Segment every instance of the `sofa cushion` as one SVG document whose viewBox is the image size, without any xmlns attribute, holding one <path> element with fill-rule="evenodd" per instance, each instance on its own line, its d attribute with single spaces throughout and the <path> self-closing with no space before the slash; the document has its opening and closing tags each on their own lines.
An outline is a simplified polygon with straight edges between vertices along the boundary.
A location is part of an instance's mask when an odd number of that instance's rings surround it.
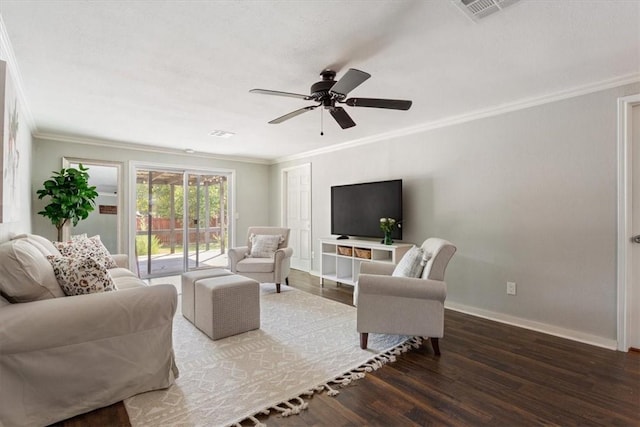
<svg viewBox="0 0 640 427">
<path fill-rule="evenodd" d="M 55 242 L 54 244 L 62 256 L 78 258 L 85 258 L 90 257 L 101 263 L 108 269 L 117 267 L 117 265 L 106 248 L 102 243 L 99 235 L 88 238 L 78 238 L 63 242 Z"/>
<path fill-rule="evenodd" d="M 236 272 L 241 273 L 269 273 L 274 272 L 275 264 L 273 258 L 246 258 L 236 263 Z"/>
<path fill-rule="evenodd" d="M 251 244 L 249 257 L 258 258 L 273 258 L 276 250 L 278 249 L 279 245 L 284 239 L 284 237 L 280 235 L 261 235 L 251 234 L 250 239 Z"/>
<path fill-rule="evenodd" d="M 112 279 L 114 279 L 122 277 L 128 277 L 137 278 L 136 274 L 126 268 L 116 267 L 117 268 L 112 268 L 108 269 L 109 274 L 111 275 Z"/>
<path fill-rule="evenodd" d="M 0 308 L 6 306 L 10 305 L 11 303 L 1 296 L 0 297 Z"/>
<path fill-rule="evenodd" d="M 9 302 L 16 303 L 27 302 L 65 296 L 57 281 L 50 264 L 40 251 L 25 239 L 15 239 L 0 245 L 0 292 Z"/>
<path fill-rule="evenodd" d="M 67 296 L 79 295 L 103 292 L 112 291 L 117 289 L 113 281 L 106 268 L 102 262 L 90 257 L 82 258 L 58 256 L 49 255 L 47 258 L 51 264 L 59 285 Z"/>
<path fill-rule="evenodd" d="M 135 288 L 143 287 L 147 286 L 142 280 L 134 276 L 123 276 L 119 277 L 113 278 L 113 281 L 117 288 L 119 290 Z M 108 271 L 111 272 L 111 270 Z"/>
<path fill-rule="evenodd" d="M 44 256 L 51 255 L 60 255 L 60 253 L 51 241 L 41 236 L 32 234 L 25 233 L 17 235 L 11 238 L 10 240 L 23 239 L 32 245 L 41 252 Z"/>
</svg>

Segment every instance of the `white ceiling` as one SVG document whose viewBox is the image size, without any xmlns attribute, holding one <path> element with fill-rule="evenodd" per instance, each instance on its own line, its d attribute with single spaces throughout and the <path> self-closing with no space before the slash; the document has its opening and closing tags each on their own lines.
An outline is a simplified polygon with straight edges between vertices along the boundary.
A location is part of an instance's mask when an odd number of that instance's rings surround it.
<svg viewBox="0 0 640 427">
<path fill-rule="evenodd" d="M 52 134 L 193 150 L 198 152 L 272 160 L 478 111 L 610 80 L 637 77 L 640 72 L 640 1 L 522 0 L 496 14 L 473 23 L 450 0 L 326 1 L 26 1 L 0 0 L 0 13 L 17 61 L 24 91 L 39 135 Z M 345 107 L 358 126 L 344 131 L 324 112 L 324 136 L 320 136 L 321 108 L 276 125 L 266 122 L 312 102 L 248 93 L 253 87 L 307 94 L 323 68 L 338 70 L 338 78 L 352 66 L 373 75 L 349 96 L 413 99 L 411 111 Z M 236 133 L 227 140 L 207 135 L 216 128 Z"/>
</svg>

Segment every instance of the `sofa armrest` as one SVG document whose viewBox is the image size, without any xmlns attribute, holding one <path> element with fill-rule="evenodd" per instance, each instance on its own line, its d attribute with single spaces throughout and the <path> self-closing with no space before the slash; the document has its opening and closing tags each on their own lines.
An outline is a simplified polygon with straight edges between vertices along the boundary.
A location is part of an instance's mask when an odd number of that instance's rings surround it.
<svg viewBox="0 0 640 427">
<path fill-rule="evenodd" d="M 378 275 L 391 276 L 395 268 L 395 264 L 388 264 L 376 262 L 362 262 L 360 266 L 360 274 L 373 274 Z"/>
<path fill-rule="evenodd" d="M 239 247 L 231 248 L 228 251 L 229 267 L 232 273 L 236 273 L 236 264 L 240 261 L 245 258 L 249 250 L 248 246 L 243 246 Z"/>
<path fill-rule="evenodd" d="M 100 340 L 123 335 L 133 334 L 156 328 L 172 321 L 177 305 L 177 292 L 173 285 L 157 285 L 148 287 L 133 288 L 110 292 L 65 297 L 4 306 L 0 310 L 0 355 L 13 354 L 67 346 L 84 342 Z"/>
<path fill-rule="evenodd" d="M 113 254 L 111 255 L 115 262 L 118 267 L 123 268 L 129 269 L 129 258 L 127 254 Z"/>
<path fill-rule="evenodd" d="M 358 292 L 360 297 L 364 295 L 375 295 L 434 300 L 444 303 L 447 289 L 446 282 L 419 278 L 395 277 L 365 274 L 360 274 L 358 284 Z"/>
</svg>

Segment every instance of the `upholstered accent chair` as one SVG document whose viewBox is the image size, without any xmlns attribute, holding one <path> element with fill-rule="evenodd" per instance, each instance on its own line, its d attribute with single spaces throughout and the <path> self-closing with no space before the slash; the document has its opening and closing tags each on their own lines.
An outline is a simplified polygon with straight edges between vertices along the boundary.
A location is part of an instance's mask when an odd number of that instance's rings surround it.
<svg viewBox="0 0 640 427">
<path fill-rule="evenodd" d="M 249 227 L 246 246 L 231 248 L 228 253 L 231 272 L 256 280 L 261 283 L 276 283 L 276 293 L 280 293 L 282 282 L 287 284 L 290 270 L 290 263 L 293 253 L 293 249 L 288 247 L 290 229 L 281 227 Z"/>
<path fill-rule="evenodd" d="M 425 255 L 425 265 L 420 277 L 399 277 L 391 276 L 396 266 L 377 263 L 362 263 L 359 278 L 354 295 L 354 303 L 357 307 L 357 330 L 360 334 L 360 344 L 363 349 L 367 348 L 368 333 L 377 333 L 429 337 L 436 355 L 440 355 L 438 339 L 443 337 L 444 321 L 444 304 L 447 289 L 444 280 L 445 270 L 456 249 L 452 243 L 438 238 L 429 238 L 421 246 Z"/>
</svg>

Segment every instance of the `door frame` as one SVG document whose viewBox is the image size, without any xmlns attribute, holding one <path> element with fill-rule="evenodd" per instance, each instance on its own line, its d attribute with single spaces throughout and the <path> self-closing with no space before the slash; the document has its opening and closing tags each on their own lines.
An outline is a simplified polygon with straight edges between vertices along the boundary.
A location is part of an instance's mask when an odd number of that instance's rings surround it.
<svg viewBox="0 0 640 427">
<path fill-rule="evenodd" d="M 116 168 L 117 178 L 117 196 L 116 221 L 117 225 L 116 230 L 117 235 L 116 237 L 118 253 L 124 253 L 125 246 L 123 236 L 124 222 L 125 216 L 124 212 L 128 212 L 128 208 L 123 190 L 124 190 L 124 180 L 123 171 L 124 163 L 120 161 L 115 161 L 92 159 L 63 156 L 62 163 L 63 168 L 69 168 L 71 163 L 82 163 L 83 166 L 92 166 L 112 167 Z"/>
<path fill-rule="evenodd" d="M 628 297 L 630 293 L 632 284 L 632 267 L 631 260 L 632 242 L 629 237 L 632 231 L 632 158 L 631 154 L 632 140 L 632 108 L 640 105 L 640 93 L 618 98 L 618 108 L 617 112 L 618 120 L 617 144 L 618 156 L 618 191 L 617 262 L 617 349 L 621 351 L 628 351 L 630 301 Z"/>
<path fill-rule="evenodd" d="M 308 247 L 313 249 L 313 219 L 312 196 L 313 185 L 312 176 L 312 167 L 310 162 L 281 169 L 281 200 L 280 225 L 285 227 L 288 205 L 288 173 L 297 169 L 304 169 L 308 170 L 310 179 L 310 189 L 308 199 L 310 214 L 309 222 L 310 222 L 309 238 Z M 311 249 L 309 267 L 311 272 L 313 269 L 313 260 L 314 262 L 313 250 Z"/>
<path fill-rule="evenodd" d="M 196 167 L 172 164 L 148 162 L 144 161 L 129 161 L 129 204 L 132 208 L 128 211 L 129 223 L 129 235 L 133 237 L 128 239 L 127 246 L 129 257 L 129 265 L 137 265 L 137 261 L 135 258 L 135 246 L 136 224 L 135 216 L 136 196 L 136 169 L 163 170 L 183 173 L 183 180 L 186 180 L 186 174 L 228 174 L 227 195 L 229 201 L 227 205 L 229 226 L 228 235 L 229 247 L 232 247 L 232 242 L 235 242 L 236 224 L 234 220 L 236 217 L 236 169 Z M 186 265 L 187 252 L 183 261 Z M 184 207 L 186 209 L 186 201 L 183 199 Z M 184 244 L 184 234 L 183 236 L 183 246 Z"/>
</svg>

